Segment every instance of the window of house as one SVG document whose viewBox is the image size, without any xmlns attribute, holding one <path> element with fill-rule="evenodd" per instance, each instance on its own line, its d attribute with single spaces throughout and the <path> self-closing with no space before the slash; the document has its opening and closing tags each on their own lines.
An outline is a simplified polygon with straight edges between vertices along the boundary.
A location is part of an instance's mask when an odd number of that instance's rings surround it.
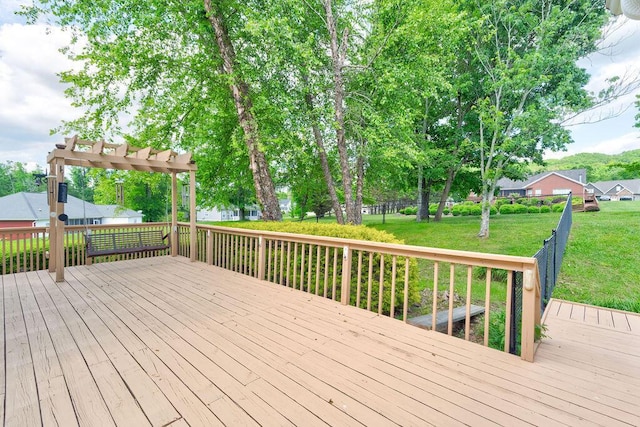
<svg viewBox="0 0 640 427">
<path fill-rule="evenodd" d="M 535 191 L 535 195 L 538 196 L 542 195 L 542 190 L 540 189 L 536 189 Z"/>
<path fill-rule="evenodd" d="M 552 193 L 554 195 L 566 195 L 570 193 L 572 191 L 569 189 L 554 189 Z"/>
<path fill-rule="evenodd" d="M 530 196 L 533 194 L 533 190 L 529 189 L 528 191 L 527 189 L 527 195 Z"/>
</svg>

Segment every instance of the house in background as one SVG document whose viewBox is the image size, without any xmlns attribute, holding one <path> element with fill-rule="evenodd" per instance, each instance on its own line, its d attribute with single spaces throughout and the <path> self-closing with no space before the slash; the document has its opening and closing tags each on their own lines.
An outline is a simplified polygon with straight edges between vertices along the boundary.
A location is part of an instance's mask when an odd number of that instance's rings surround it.
<svg viewBox="0 0 640 427">
<path fill-rule="evenodd" d="M 47 201 L 47 193 L 30 193 L 23 192 L 0 197 L 0 227 L 34 227 L 49 226 L 49 207 Z M 143 218 L 142 213 L 114 205 L 96 205 L 69 195 L 65 207 L 65 213 L 68 217 L 67 225 L 103 224 L 141 223 Z"/>
<path fill-rule="evenodd" d="M 219 208 L 215 207 L 213 208 L 198 208 L 196 217 L 197 221 L 208 221 L 212 222 L 233 221 L 240 221 L 240 213 L 238 208 L 228 207 Z M 262 213 L 258 205 L 253 204 L 245 206 L 245 218 L 243 219 L 253 221 L 262 219 Z M 279 199 L 280 208 L 283 216 L 291 212 L 292 206 L 292 200 L 288 198 L 286 199 Z"/>
<path fill-rule="evenodd" d="M 215 208 L 200 208 L 197 210 L 196 221 L 203 221 L 218 222 L 225 221 L 240 221 L 240 212 L 238 208 Z M 262 218 L 262 214 L 258 206 L 254 205 L 245 207 L 245 215 L 244 219 L 254 221 Z"/>
<path fill-rule="evenodd" d="M 577 169 L 575 170 L 565 170 L 545 172 L 533 175 L 526 180 L 516 181 L 506 178 L 501 178 L 497 184 L 499 191 L 498 197 L 507 197 L 515 194 L 521 197 L 536 197 L 558 195 L 565 195 L 570 192 L 574 195 L 581 197 L 585 191 L 586 183 L 586 169 Z"/>
<path fill-rule="evenodd" d="M 633 179 L 630 180 L 600 181 L 587 184 L 586 189 L 587 193 L 594 194 L 598 199 L 602 199 L 602 196 L 606 196 L 612 200 L 640 200 L 640 179 Z"/>
</svg>

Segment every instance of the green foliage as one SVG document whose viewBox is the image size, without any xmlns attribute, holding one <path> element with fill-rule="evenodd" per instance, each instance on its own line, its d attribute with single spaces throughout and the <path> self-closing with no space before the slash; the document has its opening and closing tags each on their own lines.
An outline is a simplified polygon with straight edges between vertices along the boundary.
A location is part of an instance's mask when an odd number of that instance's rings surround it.
<svg viewBox="0 0 640 427">
<path fill-rule="evenodd" d="M 390 243 L 404 243 L 388 233 L 363 226 L 328 224 L 322 223 L 286 222 L 282 223 L 252 221 L 243 223 L 229 223 L 232 227 L 269 231 L 341 238 Z M 390 256 L 386 256 L 384 260 L 383 313 L 390 313 L 392 270 Z M 373 267 L 372 310 L 377 312 L 379 299 L 380 255 L 374 252 Z M 410 305 L 419 301 L 417 264 L 414 259 L 410 263 L 410 277 L 408 293 Z M 357 287 L 357 255 L 353 255 L 355 260 L 352 264 L 351 303 L 355 306 Z M 402 285 L 397 285 L 395 301 L 395 308 L 397 314 L 401 310 L 404 300 Z M 405 258 L 398 256 L 397 263 L 399 272 L 396 279 L 397 284 L 403 283 Z M 317 271 L 315 262 L 312 263 L 311 291 L 315 293 L 315 287 Z M 368 271 L 368 252 L 363 255 L 363 263 L 362 274 L 366 275 Z M 321 250 L 320 266 L 325 265 L 325 251 Z M 342 273 L 342 264 L 338 261 L 337 272 L 339 277 Z M 366 297 L 362 297 L 360 307 L 366 308 Z M 299 270 L 301 266 L 301 260 L 298 256 L 298 265 L 291 267 Z M 282 249 L 275 249 L 274 259 L 279 259 L 278 251 Z M 339 248 L 338 259 L 342 260 L 342 248 Z M 340 299 L 339 290 L 336 299 Z"/>
<path fill-rule="evenodd" d="M 540 207 L 540 213 L 550 213 L 551 211 L 551 207 L 547 205 L 543 205 L 541 206 Z"/>
<path fill-rule="evenodd" d="M 528 213 L 540 213 L 540 207 L 533 205 L 528 207 Z"/>
<path fill-rule="evenodd" d="M 25 165 L 19 162 L 6 161 L 6 163 L 0 162 L 0 197 L 21 192 L 41 192 L 46 191 L 46 183 L 43 179 L 38 187 L 35 178 L 31 172 L 27 172 Z M 43 173 L 43 171 L 39 168 L 33 173 Z"/>
<path fill-rule="evenodd" d="M 515 212 L 513 205 L 509 204 L 505 204 L 505 205 L 500 206 L 499 213 L 502 215 L 514 214 Z"/>
<path fill-rule="evenodd" d="M 480 205 L 476 204 L 469 208 L 469 214 L 472 216 L 480 216 L 482 212 L 482 208 Z"/>
<path fill-rule="evenodd" d="M 581 153 L 564 157 L 560 159 L 550 159 L 546 161 L 546 165 L 542 170 L 548 171 L 555 170 L 586 169 L 588 182 L 604 181 L 626 179 L 635 179 L 640 177 L 640 168 L 636 167 L 640 164 L 640 150 L 632 150 L 613 155 L 598 153 Z"/>
<path fill-rule="evenodd" d="M 566 203 L 562 202 L 564 203 L 557 203 L 552 206 L 552 211 L 555 212 L 562 212 L 564 209 Z"/>
</svg>

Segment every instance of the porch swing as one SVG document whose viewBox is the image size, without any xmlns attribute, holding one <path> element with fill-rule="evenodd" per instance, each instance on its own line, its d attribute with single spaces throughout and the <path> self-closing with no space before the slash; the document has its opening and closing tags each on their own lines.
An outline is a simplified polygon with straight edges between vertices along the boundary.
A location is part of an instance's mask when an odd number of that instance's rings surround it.
<svg viewBox="0 0 640 427">
<path fill-rule="evenodd" d="M 92 234 L 90 230 L 87 226 L 86 212 L 84 208 L 85 202 L 83 196 L 83 210 L 85 229 L 86 256 L 90 258 L 100 256 L 136 253 L 152 251 L 165 250 L 171 248 L 170 237 L 170 233 L 163 234 L 162 230 L 153 230 L 149 229 L 132 231 L 118 231 Z"/>
<path fill-rule="evenodd" d="M 130 146 L 126 142 L 122 144 L 113 144 L 103 141 L 94 141 L 82 140 L 75 136 L 71 138 L 65 138 L 65 143 L 57 145 L 47 158 L 53 178 L 49 180 L 49 200 L 51 224 L 49 231 L 50 245 L 49 272 L 56 271 L 56 282 L 64 281 L 65 251 L 65 224 L 64 203 L 57 201 L 58 183 L 64 183 L 64 166 L 75 166 L 119 170 L 133 170 L 164 173 L 172 176 L 171 195 L 171 221 L 169 233 L 159 229 L 91 233 L 86 223 L 86 212 L 84 212 L 86 229 L 85 238 L 87 262 L 97 256 L 124 254 L 171 249 L 171 256 L 178 256 L 177 240 L 177 173 L 189 172 L 190 194 L 190 239 L 189 258 L 194 262 L 197 258 L 197 246 L 195 214 L 195 174 L 197 167 L 191 157 L 191 153 L 179 154 L 171 150 L 160 151 L 148 147 L 142 148 Z"/>
</svg>

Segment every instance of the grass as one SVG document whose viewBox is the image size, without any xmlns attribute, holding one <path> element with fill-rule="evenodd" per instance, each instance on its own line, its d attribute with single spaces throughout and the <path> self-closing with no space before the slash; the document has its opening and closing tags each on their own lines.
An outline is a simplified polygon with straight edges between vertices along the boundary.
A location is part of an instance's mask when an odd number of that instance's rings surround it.
<svg viewBox="0 0 640 427">
<path fill-rule="evenodd" d="M 597 213 L 576 213 L 573 218 L 573 225 L 559 279 L 559 283 L 554 292 L 553 297 L 579 302 L 631 311 L 640 312 L 640 254 L 637 249 L 640 238 L 640 202 L 628 202 L 600 202 L 601 211 Z"/>
<path fill-rule="evenodd" d="M 640 202 L 626 202 L 601 202 L 601 212 L 574 213 L 572 229 L 556 289 L 552 296 L 561 299 L 640 313 L 640 254 L 637 248 L 640 241 Z M 384 225 L 381 215 L 364 215 L 363 222 L 366 226 L 389 232 L 409 245 L 413 245 L 522 256 L 533 256 L 555 228 L 560 217 L 559 213 L 540 214 L 500 215 L 491 218 L 489 239 L 478 239 L 477 234 L 480 224 L 480 218 L 471 216 L 459 217 L 445 217 L 441 222 L 417 223 L 414 216 L 388 214 Z M 422 263 L 420 268 L 421 288 L 428 287 L 432 277 L 432 270 L 428 263 Z M 504 301 L 504 287 L 498 283 L 492 291 L 492 301 Z M 463 270 L 456 271 L 456 292 L 462 294 L 465 281 Z M 448 287 L 448 267 L 443 266 L 440 281 L 442 291 Z M 474 286 L 473 300 L 483 299 L 482 289 Z M 334 218 L 324 218 L 321 222 L 334 222 Z"/>
</svg>

